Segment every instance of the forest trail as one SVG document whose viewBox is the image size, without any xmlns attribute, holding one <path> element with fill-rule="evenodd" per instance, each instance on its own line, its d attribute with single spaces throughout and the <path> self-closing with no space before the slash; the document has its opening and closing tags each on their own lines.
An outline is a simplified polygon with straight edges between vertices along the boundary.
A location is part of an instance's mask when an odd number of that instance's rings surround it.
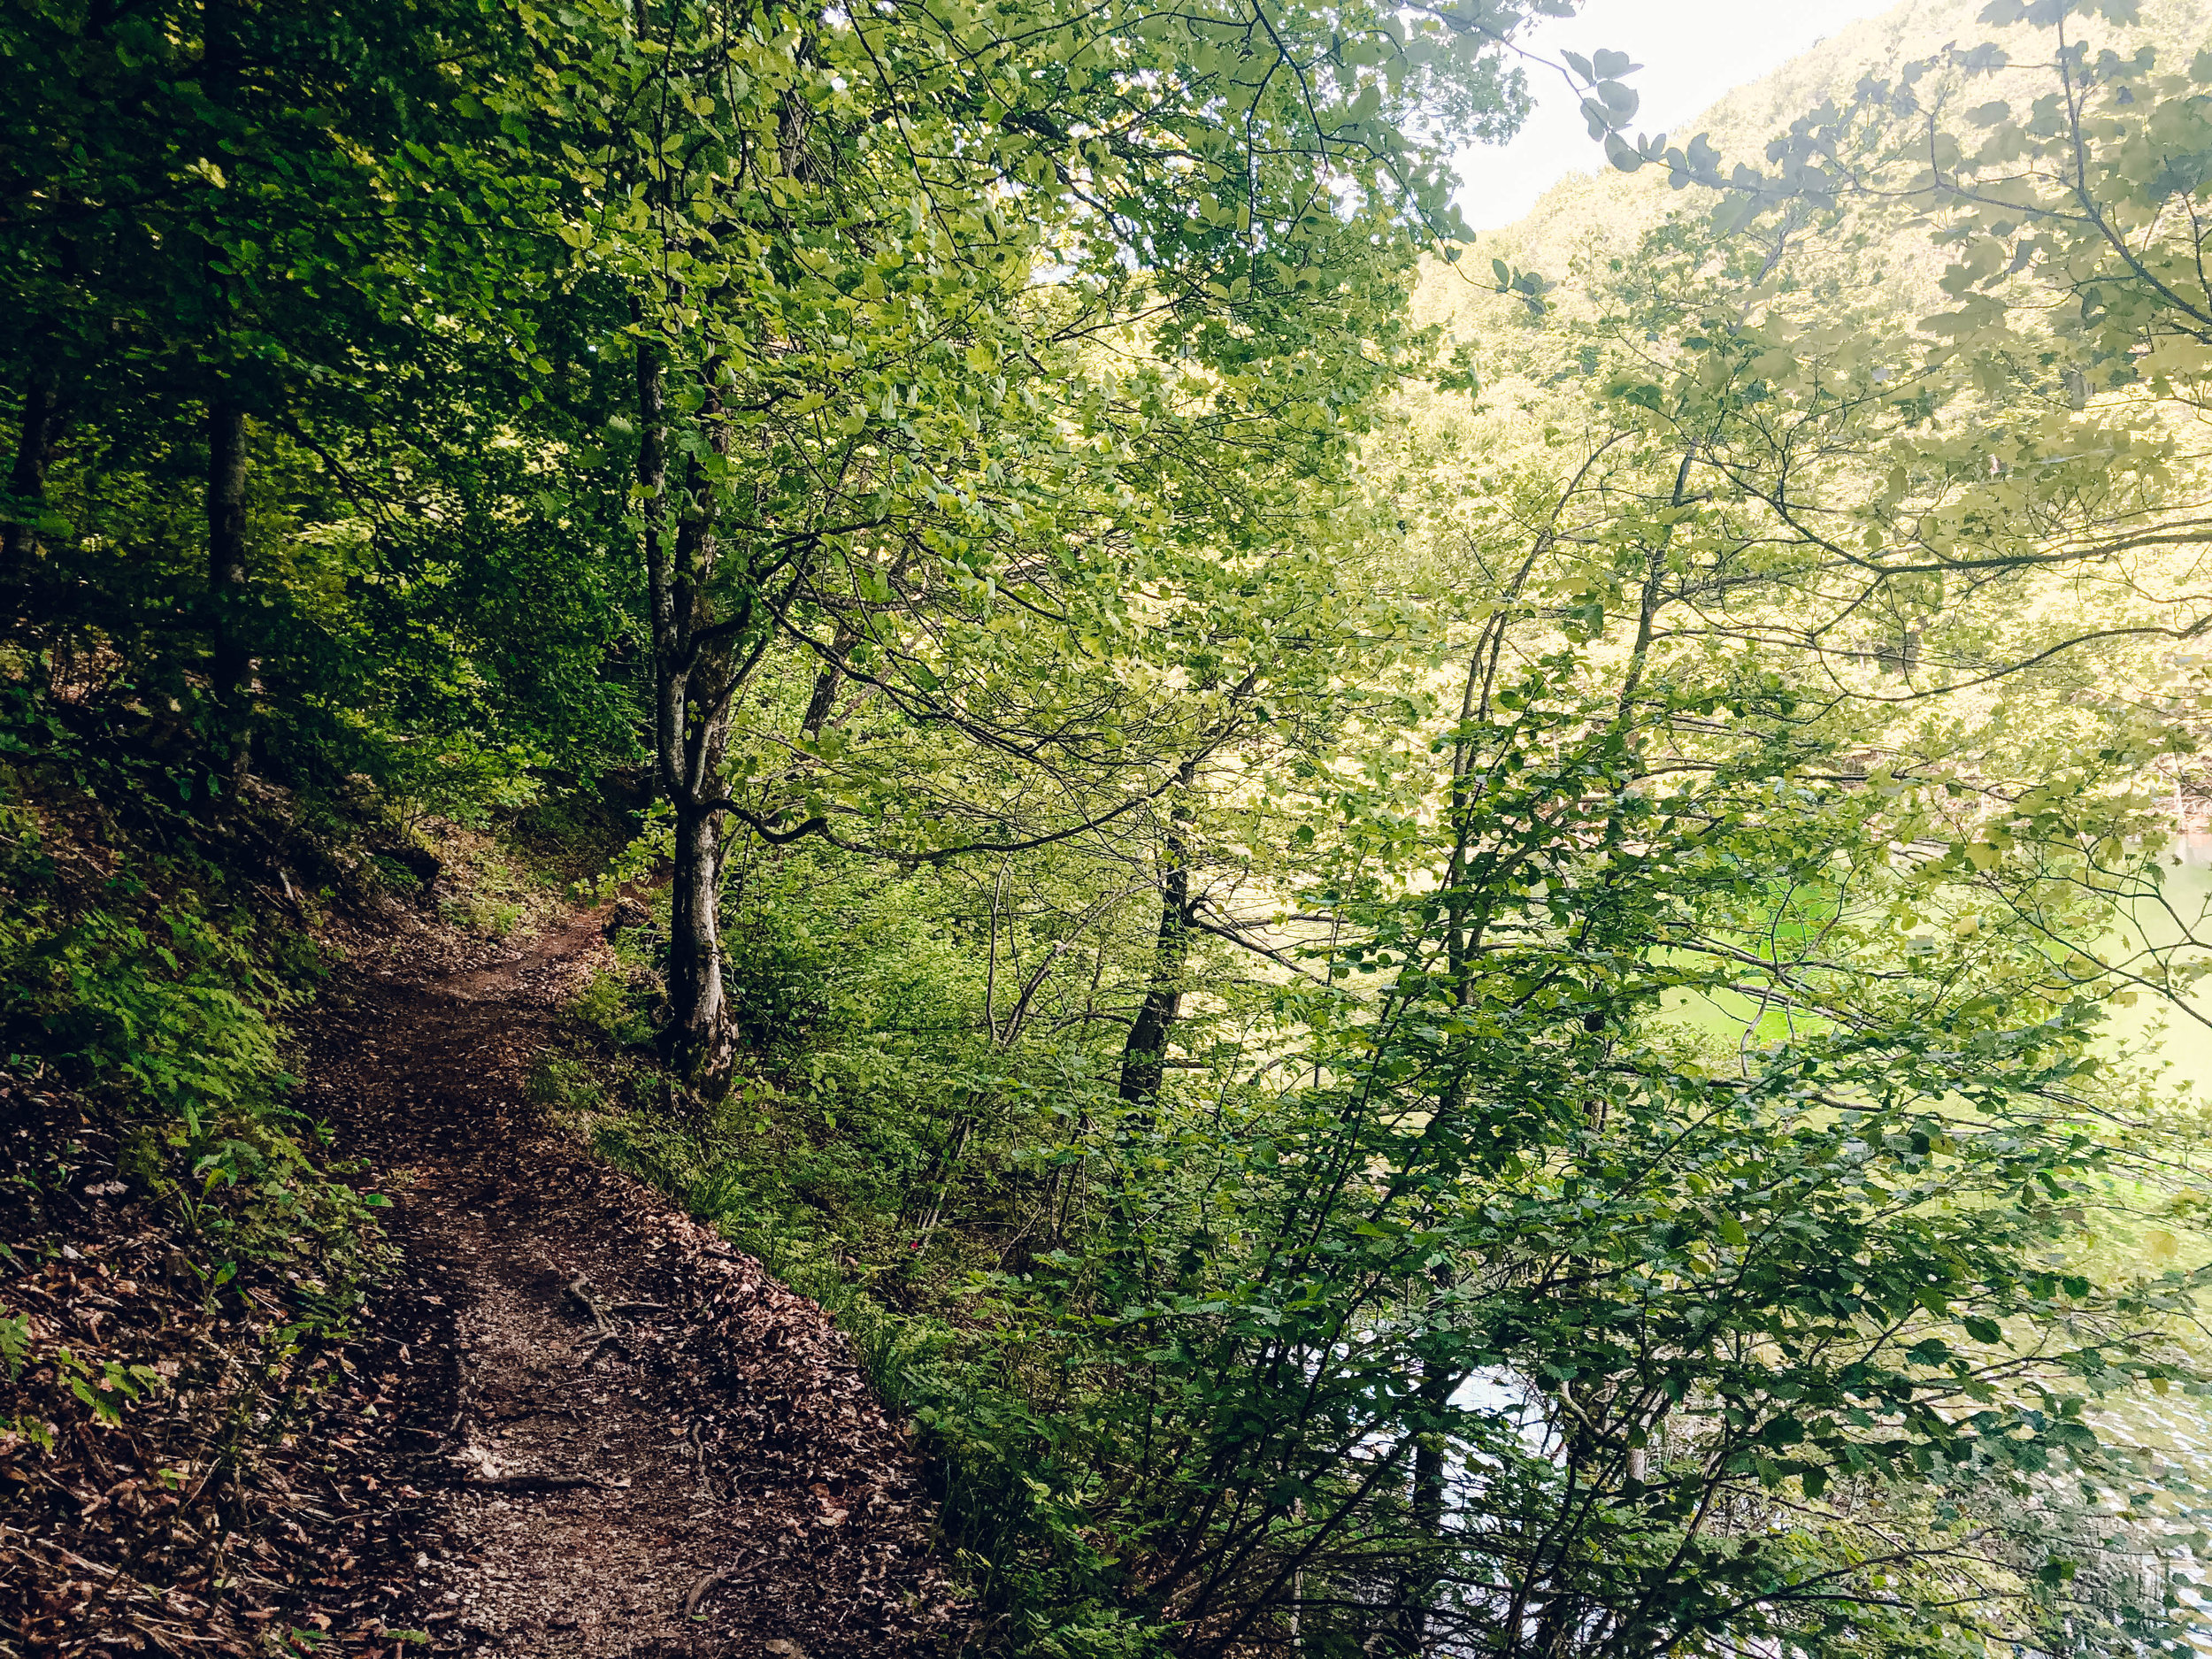
<svg viewBox="0 0 2212 1659">
<path fill-rule="evenodd" d="M 918 1458 L 869 1394 L 848 1342 L 824 1314 L 644 1185 L 602 1164 L 527 1102 L 524 1084 L 534 1053 L 557 1031 L 557 1009 L 601 950 L 598 915 L 572 914 L 506 958 L 442 972 L 387 966 L 348 976 L 319 1006 L 310 1041 L 314 1110 L 328 1118 L 344 1150 L 365 1154 L 392 1202 L 390 1230 L 404 1263 L 375 1317 L 411 1333 L 403 1419 L 376 1478 L 426 1502 L 411 1588 L 386 1624 L 427 1632 L 438 1651 L 567 1655 L 887 1655 L 930 1652 L 952 1624 L 953 1597 L 936 1566 Z"/>
</svg>

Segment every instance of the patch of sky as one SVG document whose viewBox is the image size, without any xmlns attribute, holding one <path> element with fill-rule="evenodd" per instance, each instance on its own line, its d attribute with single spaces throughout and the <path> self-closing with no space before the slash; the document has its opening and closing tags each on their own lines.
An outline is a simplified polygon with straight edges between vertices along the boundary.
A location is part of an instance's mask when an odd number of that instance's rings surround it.
<svg viewBox="0 0 2212 1659">
<path fill-rule="evenodd" d="M 1524 42 L 1536 55 L 1556 63 L 1567 50 L 1590 57 L 1600 48 L 1624 51 L 1642 66 L 1627 79 L 1641 100 L 1633 126 L 1641 132 L 1671 132 L 1678 143 L 1693 136 L 1687 126 L 1727 92 L 1768 73 L 1852 22 L 1890 9 L 1882 0 L 1587 0 L 1572 19 L 1544 19 L 1530 30 Z M 1579 111 L 1580 96 L 1558 73 L 1532 63 L 1528 75 L 1536 106 L 1518 135 L 1503 146 L 1471 146 L 1456 158 L 1463 186 L 1455 198 L 1463 215 L 1477 229 L 1502 227 L 1523 218 L 1544 192 L 1571 173 L 1600 171 L 1607 165 Z"/>
</svg>

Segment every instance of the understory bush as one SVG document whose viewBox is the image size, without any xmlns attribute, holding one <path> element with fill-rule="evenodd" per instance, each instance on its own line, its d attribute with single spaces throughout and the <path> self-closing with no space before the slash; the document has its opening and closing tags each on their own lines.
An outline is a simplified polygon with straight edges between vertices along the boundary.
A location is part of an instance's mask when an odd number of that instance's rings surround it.
<svg viewBox="0 0 2212 1659">
<path fill-rule="evenodd" d="M 2212 1515 L 2189 1465 L 2129 1445 L 2100 1415 L 2139 1381 L 2204 1396 L 2200 1365 L 2162 1318 L 2188 1308 L 2206 1271 L 2157 1263 L 2092 1276 L 2074 1240 L 2082 1205 L 2118 1187 L 2161 1205 L 2125 1148 L 2101 1142 L 2053 1102 L 2100 1073 L 2088 1007 L 2002 977 L 1901 1005 L 1878 971 L 1852 1015 L 1786 1024 L 1732 1066 L 1679 1018 L 1683 988 L 1728 983 L 1681 950 L 1646 950 L 1695 906 L 1730 949 L 1756 934 L 1917 965 L 1930 955 L 1909 939 L 1859 935 L 1832 895 L 1854 884 L 1817 819 L 1778 825 L 1757 776 L 1707 789 L 1698 835 L 1650 854 L 1663 826 L 1633 808 L 1607 831 L 1635 857 L 1551 846 L 1484 895 L 1500 917 L 1479 1001 L 1462 1001 L 1441 974 L 1377 975 L 1373 941 L 1440 926 L 1440 908 L 1384 887 L 1345 892 L 1365 954 L 1314 952 L 1325 972 L 1224 987 L 1188 1009 L 1173 1093 L 1131 1098 L 1115 1084 L 1150 914 L 1083 933 L 1044 870 L 1013 900 L 817 850 L 756 861 L 726 908 L 731 995 L 750 1038 L 737 1082 L 709 1106 L 658 1076 L 648 1048 L 541 1062 L 549 1094 L 578 1113 L 602 1155 L 655 1182 L 834 1314 L 935 1460 L 944 1529 L 984 1612 L 979 1647 L 1013 1655 L 1181 1654 L 1371 1652 L 1417 1606 L 1436 1651 L 1482 1651 L 1514 1601 L 1613 1626 L 1724 1617 L 1806 1651 L 1914 1650 L 1930 1604 L 1974 1604 L 1972 1628 L 2027 1635 L 2078 1617 L 2156 1646 L 2183 1628 L 2182 1578 L 2147 1563 Z M 1603 732 L 1539 759 L 1485 807 L 1507 821 L 1621 760 Z M 1010 1041 L 1006 990 L 1042 964 L 1035 1024 Z M 604 1033 L 618 995 L 601 982 L 579 1002 L 579 1023 Z M 1579 935 L 1553 933 L 1552 895 L 1578 882 Z M 1838 1573 L 1851 1574 L 1849 1634 L 1824 1610 Z M 1524 727 L 1555 741 L 1536 683 Z"/>
<path fill-rule="evenodd" d="M 38 761 L 19 758 L 0 780 L 0 1016 L 8 1071 L 24 1083 L 67 1089 L 96 1107 L 115 1142 L 115 1176 L 182 1222 L 204 1252 L 196 1270 L 211 1278 L 250 1260 L 284 1264 L 307 1275 L 303 1317 L 334 1332 L 345 1325 L 375 1257 L 372 1203 L 354 1190 L 360 1170 L 332 1160 L 319 1125 L 293 1107 L 287 1018 L 304 1004 L 326 967 L 307 931 L 239 896 L 242 878 L 228 864 L 231 834 L 166 803 L 127 795 L 120 811 L 108 796 L 117 774 L 46 724 Z M 26 757 L 22 715 L 35 701 L 14 697 L 8 751 Z"/>
</svg>

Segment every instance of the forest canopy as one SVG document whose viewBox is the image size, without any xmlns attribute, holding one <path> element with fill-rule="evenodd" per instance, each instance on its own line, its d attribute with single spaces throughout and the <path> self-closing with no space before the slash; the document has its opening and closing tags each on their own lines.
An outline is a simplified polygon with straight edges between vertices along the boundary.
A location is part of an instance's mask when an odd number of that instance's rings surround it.
<svg viewBox="0 0 2212 1659">
<path fill-rule="evenodd" d="M 893 0 L 817 10 L 670 0 L 24 3 L 0 19 L 0 387 L 10 470 L 0 510 L 10 753 L 68 749 L 99 787 L 230 845 L 273 801 L 307 815 L 373 797 L 403 821 L 504 825 L 580 797 L 636 807 L 594 891 L 650 887 L 545 1087 L 605 1154 L 648 1173 L 845 1317 L 942 1471 L 944 1536 L 978 1606 L 977 1651 L 1063 1655 L 2145 1653 L 2201 1641 L 2207 1191 L 2189 1156 L 2204 1117 L 2141 1019 L 2202 1025 L 2206 934 L 2173 847 L 2212 803 L 2204 407 L 2212 392 L 2212 19 L 2181 0 L 1908 4 L 1756 134 L 1647 134 L 1624 55 L 1538 52 L 1530 5 Z M 1511 134 L 1538 84 L 1571 88 L 1611 173 L 1522 231 L 1476 239 L 1451 205 L 1455 154 Z M 0 925 L 11 1021 L 71 1030 L 59 916 Z M 131 1084 L 144 1114 L 198 1112 L 199 1095 Z"/>
</svg>

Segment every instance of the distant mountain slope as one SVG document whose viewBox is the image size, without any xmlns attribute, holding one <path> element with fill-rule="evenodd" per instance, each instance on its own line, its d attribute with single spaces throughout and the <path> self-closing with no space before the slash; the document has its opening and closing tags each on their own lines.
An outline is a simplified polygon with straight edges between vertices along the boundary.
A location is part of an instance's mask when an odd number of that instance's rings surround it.
<svg viewBox="0 0 2212 1659">
<path fill-rule="evenodd" d="M 2020 56 L 2047 50 L 2048 32 L 2024 27 L 2001 32 L 1977 20 L 1988 0 L 1906 0 L 1888 12 L 1850 26 L 1762 78 L 1732 92 L 1670 138 L 1679 144 L 1703 132 L 1727 159 L 1760 163 L 1770 138 L 1828 97 L 1847 98 L 1864 75 L 1891 76 L 1902 63 L 1930 56 L 1948 43 L 2017 35 Z M 1670 189 L 1664 168 L 1648 167 L 1632 176 L 1605 167 L 1594 142 L 1591 170 L 1555 185 L 1517 225 L 1480 236 L 1457 270 L 1434 265 L 1416 297 L 1417 314 L 1422 321 L 1473 321 L 1497 312 L 1469 280 L 1486 280 L 1490 259 L 1499 257 L 1564 283 L 1579 259 L 1623 255 L 1671 211 L 1710 205 L 1709 193 Z M 2138 26 L 2123 30 L 2097 20 L 2086 26 L 2090 39 L 2126 48 L 2148 41 L 2164 56 L 2212 47 L 2212 0 L 2144 0 Z M 1683 51 L 1700 50 L 1694 39 L 1685 39 Z"/>
</svg>

